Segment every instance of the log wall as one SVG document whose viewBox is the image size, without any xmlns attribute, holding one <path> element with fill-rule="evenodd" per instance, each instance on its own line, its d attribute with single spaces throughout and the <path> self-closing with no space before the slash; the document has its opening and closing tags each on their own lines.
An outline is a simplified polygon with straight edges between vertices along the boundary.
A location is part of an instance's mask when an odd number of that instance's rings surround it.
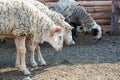
<svg viewBox="0 0 120 80">
<path fill-rule="evenodd" d="M 77 1 L 113 1 L 111 0 L 74 0 Z M 45 0 L 43 1 L 50 2 L 57 2 L 59 0 Z"/>
<path fill-rule="evenodd" d="M 96 21 L 99 25 L 101 25 L 104 32 L 105 34 L 107 31 L 111 31 L 111 25 L 110 27 L 111 23 L 111 19 L 112 5 L 112 0 L 76 0 L 77 2 L 83 6 L 86 10 Z M 46 5 L 47 5 L 51 8 L 53 8 L 56 3 L 58 0 L 44 0 L 46 1 Z"/>
</svg>

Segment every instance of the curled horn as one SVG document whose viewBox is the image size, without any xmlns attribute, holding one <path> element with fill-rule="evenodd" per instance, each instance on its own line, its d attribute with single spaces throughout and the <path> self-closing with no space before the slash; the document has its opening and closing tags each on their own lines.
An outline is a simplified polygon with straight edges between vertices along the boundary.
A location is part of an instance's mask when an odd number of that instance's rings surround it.
<svg viewBox="0 0 120 80">
<path fill-rule="evenodd" d="M 50 32 L 50 36 L 51 36 L 55 35 L 53 34 L 57 32 L 58 33 L 62 32 L 62 28 L 58 26 L 53 28 L 52 29 Z"/>
</svg>

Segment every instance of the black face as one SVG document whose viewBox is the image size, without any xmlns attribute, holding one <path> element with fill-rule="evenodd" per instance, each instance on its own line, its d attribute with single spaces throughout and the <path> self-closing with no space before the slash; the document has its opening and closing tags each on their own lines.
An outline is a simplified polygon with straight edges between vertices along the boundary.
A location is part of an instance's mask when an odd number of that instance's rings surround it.
<svg viewBox="0 0 120 80">
<path fill-rule="evenodd" d="M 65 20 L 65 21 L 69 23 L 69 21 L 66 17 Z"/>
<path fill-rule="evenodd" d="M 92 29 L 92 35 L 97 36 L 99 31 L 97 30 L 99 29 Z"/>
<path fill-rule="evenodd" d="M 75 28 L 72 29 L 72 37 L 74 41 L 76 41 L 77 35 L 77 29 L 76 31 L 77 26 L 79 25 L 74 22 L 71 22 L 70 25 Z"/>
</svg>

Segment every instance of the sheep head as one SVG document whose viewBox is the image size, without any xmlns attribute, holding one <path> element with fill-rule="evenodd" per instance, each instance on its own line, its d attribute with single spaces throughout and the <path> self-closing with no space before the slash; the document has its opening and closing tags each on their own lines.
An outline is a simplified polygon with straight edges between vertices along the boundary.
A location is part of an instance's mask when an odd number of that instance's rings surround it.
<svg viewBox="0 0 120 80">
<path fill-rule="evenodd" d="M 42 40 L 47 42 L 51 44 L 53 47 L 54 49 L 55 47 L 56 51 L 60 51 L 63 46 L 63 31 L 61 27 L 55 25 L 55 26 L 50 27 L 50 30 L 47 30 L 47 28 L 42 36 Z"/>
</svg>

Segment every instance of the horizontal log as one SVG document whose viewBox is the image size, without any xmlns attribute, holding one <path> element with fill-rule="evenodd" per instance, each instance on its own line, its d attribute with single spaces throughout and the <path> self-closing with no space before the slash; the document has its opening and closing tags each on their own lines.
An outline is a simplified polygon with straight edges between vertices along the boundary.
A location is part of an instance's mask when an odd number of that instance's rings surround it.
<svg viewBox="0 0 120 80">
<path fill-rule="evenodd" d="M 110 25 L 101 25 L 102 31 L 103 34 L 109 34 L 111 31 L 112 29 Z M 108 32 L 109 32 L 109 33 L 108 33 Z"/>
<path fill-rule="evenodd" d="M 111 13 L 90 13 L 88 14 L 96 20 L 103 19 L 111 19 Z"/>
<path fill-rule="evenodd" d="M 57 2 L 59 0 L 43 0 L 46 2 Z"/>
<path fill-rule="evenodd" d="M 78 1 L 78 5 L 79 4 L 83 6 L 92 6 L 90 7 L 99 6 L 112 6 L 112 1 Z M 52 6 L 50 7 L 55 7 L 53 6 L 57 3 L 53 1 L 48 1 L 50 2 L 46 1 L 46 4 Z"/>
<path fill-rule="evenodd" d="M 112 6 L 103 6 L 105 7 L 101 6 L 98 7 L 96 6 L 92 7 L 84 7 L 86 11 L 91 13 L 100 12 L 112 12 Z"/>
<path fill-rule="evenodd" d="M 112 2 L 110 1 L 78 1 L 79 4 L 85 7 L 91 7 L 102 6 L 103 7 L 108 6 L 112 6 Z M 56 2 L 48 2 L 44 3 L 49 6 L 47 7 L 53 8 L 55 6 Z"/>
<path fill-rule="evenodd" d="M 105 34 L 109 34 L 107 35 L 111 34 L 112 29 L 111 26 L 112 25 L 101 25 L 103 36 Z M 120 24 L 118 28 L 115 32 L 116 35 L 120 35 Z"/>
<path fill-rule="evenodd" d="M 95 8 L 89 7 L 90 8 L 86 7 L 88 8 L 84 7 L 87 12 L 89 13 L 102 12 L 112 12 L 112 8 L 108 7 L 109 8 L 103 8 L 105 7 L 101 8 L 103 7 L 99 8 L 97 8 L 93 7 Z M 53 8 L 55 7 L 49 4 L 46 4 L 48 7 L 52 9 Z"/>
<path fill-rule="evenodd" d="M 103 28 L 105 30 L 106 28 L 106 32 L 108 30 L 111 30 L 111 25 L 100 25 L 103 31 Z"/>
<path fill-rule="evenodd" d="M 110 0 L 74 0 L 77 1 L 112 1 Z"/>
<path fill-rule="evenodd" d="M 111 23 L 111 19 L 100 19 L 98 20 L 94 20 L 100 25 L 110 25 Z"/>
<path fill-rule="evenodd" d="M 106 6 L 104 5 L 108 6 L 112 5 L 112 1 L 78 1 L 78 3 L 84 6 L 99 6 L 97 5 L 102 6 Z"/>
<path fill-rule="evenodd" d="M 85 5 L 85 8 L 94 8 L 98 9 L 105 8 L 109 9 L 107 8 L 112 8 L 111 4 L 109 7 L 108 5 L 102 6 L 96 6 L 98 5 L 90 7 L 89 6 L 87 7 Z"/>
<path fill-rule="evenodd" d="M 53 2 L 57 2 L 59 0 L 44 0 L 46 1 Z M 110 0 L 90 0 L 93 1 L 112 1 Z M 89 0 L 75 0 L 78 1 L 91 1 Z"/>
</svg>

